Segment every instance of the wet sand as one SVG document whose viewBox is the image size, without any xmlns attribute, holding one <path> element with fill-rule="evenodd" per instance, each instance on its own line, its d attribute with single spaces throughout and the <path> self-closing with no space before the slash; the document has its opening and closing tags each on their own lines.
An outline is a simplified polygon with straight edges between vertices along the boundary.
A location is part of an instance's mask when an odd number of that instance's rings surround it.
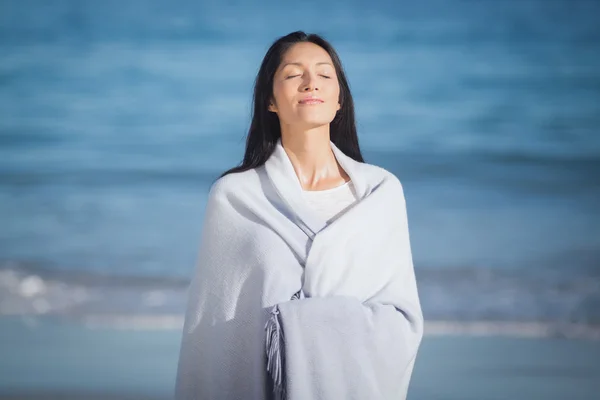
<svg viewBox="0 0 600 400">
<path fill-rule="evenodd" d="M 6 317 L 0 319 L 0 399 L 89 399 L 93 400 L 108 399 L 122 400 L 145 399 L 154 400 L 172 398 L 180 336 L 179 329 L 143 330 L 113 329 L 91 329 L 72 323 L 40 321 L 36 322 Z M 463 400 L 528 399 L 593 399 L 600 391 L 600 341 L 557 338 L 449 335 L 425 335 L 415 367 L 408 398 L 418 400 L 459 399 Z"/>
</svg>

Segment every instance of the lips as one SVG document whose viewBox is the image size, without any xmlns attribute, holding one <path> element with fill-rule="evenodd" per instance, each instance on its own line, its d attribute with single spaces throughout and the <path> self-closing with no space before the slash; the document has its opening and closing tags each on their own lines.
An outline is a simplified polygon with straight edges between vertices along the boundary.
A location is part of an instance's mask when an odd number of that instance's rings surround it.
<svg viewBox="0 0 600 400">
<path fill-rule="evenodd" d="M 299 101 L 300 104 L 310 105 L 311 104 L 319 104 L 323 103 L 323 100 L 320 99 L 315 97 L 308 97 Z"/>
</svg>

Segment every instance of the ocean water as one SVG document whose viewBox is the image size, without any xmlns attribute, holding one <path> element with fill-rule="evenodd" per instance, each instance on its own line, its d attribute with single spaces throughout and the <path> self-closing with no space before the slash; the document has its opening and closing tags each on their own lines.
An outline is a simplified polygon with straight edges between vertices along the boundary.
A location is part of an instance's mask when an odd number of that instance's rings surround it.
<svg viewBox="0 0 600 400">
<path fill-rule="evenodd" d="M 447 321 L 542 322 L 554 327 L 577 324 L 596 330 L 600 324 L 600 101 L 600 2 L 559 0 L 451 2 L 345 2 L 343 7 L 313 0 L 289 5 L 278 2 L 187 2 L 177 5 L 164 1 L 88 2 L 74 1 L 2 1 L 0 7 L 0 315 L 55 315 L 108 323 L 121 318 L 182 315 L 186 285 L 193 272 L 207 192 L 216 175 L 240 162 L 249 123 L 252 84 L 263 56 L 273 39 L 297 29 L 319 33 L 331 41 L 341 56 L 355 101 L 360 142 L 366 160 L 395 172 L 405 186 L 414 260 L 426 319 Z"/>
</svg>

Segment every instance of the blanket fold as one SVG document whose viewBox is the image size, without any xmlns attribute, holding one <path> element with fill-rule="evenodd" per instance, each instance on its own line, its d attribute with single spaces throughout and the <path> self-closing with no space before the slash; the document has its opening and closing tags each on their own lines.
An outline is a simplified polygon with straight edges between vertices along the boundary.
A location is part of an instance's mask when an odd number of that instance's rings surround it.
<svg viewBox="0 0 600 400">
<path fill-rule="evenodd" d="M 277 337 L 278 341 L 267 340 L 268 370 L 273 381 L 275 399 L 405 399 L 415 358 L 423 332 L 423 322 L 412 261 L 405 201 L 401 184 L 395 177 L 388 175 L 365 197 L 330 226 L 320 231 L 314 238 L 305 264 L 302 291 L 308 298 L 277 303 L 265 328 L 268 337 Z"/>
<path fill-rule="evenodd" d="M 353 181 L 360 200 L 331 222 L 325 221 L 303 201 L 302 189 L 281 141 L 263 167 L 223 177 L 212 186 L 209 196 L 196 272 L 190 286 L 176 385 L 177 399 L 313 399 L 405 399 L 423 329 L 423 322 L 413 267 L 404 194 L 400 181 L 385 169 L 351 159 L 330 142 L 337 160 Z"/>
<path fill-rule="evenodd" d="M 405 398 L 420 339 L 419 322 L 409 319 L 392 306 L 373 303 L 362 303 L 352 296 L 334 296 L 323 298 L 318 297 L 278 304 L 279 316 L 286 316 L 280 321 L 282 331 L 287 333 L 282 347 L 285 363 L 284 385 L 276 390 L 275 395 L 287 399 L 399 399 Z"/>
</svg>

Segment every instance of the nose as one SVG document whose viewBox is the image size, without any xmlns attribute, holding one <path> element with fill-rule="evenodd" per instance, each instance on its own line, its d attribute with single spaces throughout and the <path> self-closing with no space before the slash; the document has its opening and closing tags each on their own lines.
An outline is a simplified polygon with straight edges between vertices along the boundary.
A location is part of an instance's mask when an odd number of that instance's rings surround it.
<svg viewBox="0 0 600 400">
<path fill-rule="evenodd" d="M 302 91 L 309 92 L 314 90 L 318 90 L 318 88 L 316 85 L 316 81 L 313 76 L 314 75 L 309 73 L 308 75 L 307 73 L 307 78 L 304 83 L 302 87 Z"/>
</svg>

